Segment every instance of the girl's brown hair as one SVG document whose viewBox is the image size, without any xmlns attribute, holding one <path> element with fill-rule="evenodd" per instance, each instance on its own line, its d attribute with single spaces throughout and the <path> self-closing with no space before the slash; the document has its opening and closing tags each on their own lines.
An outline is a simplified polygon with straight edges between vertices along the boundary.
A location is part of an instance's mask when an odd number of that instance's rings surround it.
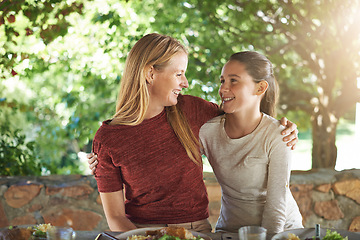
<svg viewBox="0 0 360 240">
<path fill-rule="evenodd" d="M 261 54 L 257 52 L 251 51 L 245 51 L 241 52 L 237 52 L 230 57 L 229 61 L 235 60 L 245 65 L 245 68 L 248 74 L 252 77 L 254 82 L 266 81 L 268 84 L 268 88 L 263 97 L 260 104 L 260 111 L 265 113 L 273 117 L 277 116 L 276 115 L 276 106 L 278 98 L 279 93 L 279 89 L 278 84 L 275 77 L 273 73 L 273 68 L 272 64 L 268 58 Z"/>
<path fill-rule="evenodd" d="M 188 53 L 185 47 L 177 40 L 172 37 L 154 33 L 144 36 L 135 44 L 129 53 L 125 63 L 124 71 L 120 86 L 116 107 L 116 111 L 111 124 L 138 125 L 143 121 L 150 102 L 150 97 L 145 76 L 145 71 L 146 67 L 151 66 L 158 70 L 163 69 L 174 55 L 179 52 Z M 199 144 L 198 140 L 193 133 L 188 123 L 186 118 L 176 104 L 175 106 L 165 107 L 168 121 L 187 153 L 190 159 L 197 164 L 201 165 L 201 156 L 199 150 Z"/>
</svg>

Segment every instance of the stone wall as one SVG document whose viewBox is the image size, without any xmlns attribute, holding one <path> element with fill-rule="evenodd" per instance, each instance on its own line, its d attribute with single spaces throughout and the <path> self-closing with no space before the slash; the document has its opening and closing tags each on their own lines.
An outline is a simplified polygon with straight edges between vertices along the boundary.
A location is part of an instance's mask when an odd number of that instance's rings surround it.
<svg viewBox="0 0 360 240">
<path fill-rule="evenodd" d="M 1 198 L 0 207 L 0 227 L 11 225 L 20 225 L 35 224 L 44 222 L 59 226 L 71 225 L 75 230 L 100 230 L 107 229 L 107 224 L 105 219 L 98 192 L 96 182 L 93 176 L 69 175 L 53 175 L 41 177 L 4 177 L 0 178 L 0 194 Z"/>
<path fill-rule="evenodd" d="M 0 177 L 0 228 L 12 225 L 19 225 L 36 224 L 44 222 L 59 226 L 64 225 L 70 225 L 76 230 L 98 230 L 102 231 L 108 228 L 97 189 L 96 182 L 93 176 L 69 175 L 54 175 L 39 177 Z M 320 223 L 322 227 L 345 229 L 353 231 L 360 231 L 360 170 L 350 170 L 338 172 L 331 170 L 321 170 L 305 172 L 293 172 L 291 179 L 291 190 L 298 204 L 304 219 L 304 227 L 314 227 L 315 223 Z M 209 206 L 211 223 L 215 225 L 219 213 L 221 196 L 221 190 L 212 173 L 205 173 L 204 178 L 208 191 L 210 202 Z"/>
<path fill-rule="evenodd" d="M 318 222 L 322 227 L 327 228 L 348 229 L 347 230 L 360 232 L 360 170 L 348 170 L 339 172 L 332 170 L 321 169 L 317 171 L 293 171 L 291 177 L 290 188 L 293 195 L 299 206 L 303 219 L 304 227 L 314 227 Z M 216 187 L 216 183 L 211 175 L 205 174 L 205 182 L 207 183 L 209 198 L 211 199 L 210 206 L 210 210 L 211 214 L 210 219 L 212 223 L 216 222 L 217 215 L 220 208 L 221 194 Z"/>
</svg>

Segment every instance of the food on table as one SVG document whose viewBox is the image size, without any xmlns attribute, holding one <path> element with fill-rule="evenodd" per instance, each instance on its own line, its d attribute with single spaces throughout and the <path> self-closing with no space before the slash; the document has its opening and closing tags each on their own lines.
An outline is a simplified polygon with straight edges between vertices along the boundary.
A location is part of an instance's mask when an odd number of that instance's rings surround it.
<svg viewBox="0 0 360 240">
<path fill-rule="evenodd" d="M 326 234 L 322 239 L 323 240 L 348 240 L 348 239 L 347 235 L 346 237 L 341 236 L 340 234 L 335 231 L 331 231 L 330 229 L 327 229 Z M 289 237 L 285 240 L 302 240 L 299 237 L 292 233 L 289 233 L 288 236 Z M 308 238 L 303 239 L 305 240 L 314 240 L 315 238 L 316 237 L 312 237 Z"/>
<path fill-rule="evenodd" d="M 335 231 L 327 230 L 326 234 L 322 240 L 348 240 L 348 237 L 343 237 L 338 233 Z"/>
<path fill-rule="evenodd" d="M 49 224 L 40 224 L 35 226 L 27 227 L 27 228 L 19 226 L 11 226 L 7 229 L 1 232 L 0 233 L 0 240 L 17 239 L 29 240 L 46 239 L 46 231 L 53 225 Z"/>
<path fill-rule="evenodd" d="M 127 240 L 204 240 L 204 239 L 200 237 L 196 237 L 188 230 L 182 227 L 166 227 L 156 230 L 150 231 L 146 231 L 145 236 L 141 235 L 134 235 L 130 237 L 127 238 Z"/>
<path fill-rule="evenodd" d="M 300 238 L 294 234 L 293 233 L 289 233 L 288 236 L 287 240 L 300 240 Z"/>
<path fill-rule="evenodd" d="M 151 236 L 136 235 L 133 235 L 130 237 L 131 236 L 127 237 L 127 240 L 150 240 L 152 239 Z"/>
<path fill-rule="evenodd" d="M 41 224 L 31 227 L 26 228 L 31 231 L 33 236 L 37 237 L 46 238 L 46 234 L 47 230 L 48 230 L 52 227 L 54 227 L 49 223 L 47 224 Z"/>
<path fill-rule="evenodd" d="M 30 239 L 32 233 L 27 229 L 25 228 L 21 228 L 16 226 L 14 227 L 13 228 L 12 226 L 7 229 L 0 232 L 0 240 L 4 240 L 19 239 Z"/>
</svg>

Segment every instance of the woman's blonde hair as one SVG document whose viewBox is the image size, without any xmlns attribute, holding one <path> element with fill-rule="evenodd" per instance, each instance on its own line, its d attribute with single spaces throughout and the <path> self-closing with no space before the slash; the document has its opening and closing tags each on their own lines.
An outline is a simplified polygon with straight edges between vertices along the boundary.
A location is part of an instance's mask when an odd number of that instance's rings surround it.
<svg viewBox="0 0 360 240">
<path fill-rule="evenodd" d="M 162 70 L 176 53 L 181 52 L 188 53 L 185 47 L 177 40 L 172 37 L 154 33 L 144 36 L 135 44 L 129 53 L 125 63 L 124 72 L 121 81 L 116 107 L 116 111 L 111 124 L 138 125 L 143 121 L 150 102 L 150 97 L 145 76 L 145 71 L 146 67 L 151 66 L 158 70 Z M 176 104 L 175 106 L 165 107 L 168 121 L 181 143 L 184 147 L 189 157 L 197 164 L 201 164 L 201 156 L 199 150 L 199 144 L 198 140 L 193 133 L 186 118 Z"/>
</svg>

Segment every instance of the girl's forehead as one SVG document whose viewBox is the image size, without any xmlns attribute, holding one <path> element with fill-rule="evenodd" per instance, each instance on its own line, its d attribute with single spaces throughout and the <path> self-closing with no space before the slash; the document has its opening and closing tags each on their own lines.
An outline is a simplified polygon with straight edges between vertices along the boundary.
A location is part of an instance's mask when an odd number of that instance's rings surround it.
<svg viewBox="0 0 360 240">
<path fill-rule="evenodd" d="M 245 69 L 245 65 L 242 63 L 238 61 L 234 60 L 230 60 L 230 61 L 226 63 L 222 69 L 222 72 L 227 71 L 244 71 Z"/>
</svg>

